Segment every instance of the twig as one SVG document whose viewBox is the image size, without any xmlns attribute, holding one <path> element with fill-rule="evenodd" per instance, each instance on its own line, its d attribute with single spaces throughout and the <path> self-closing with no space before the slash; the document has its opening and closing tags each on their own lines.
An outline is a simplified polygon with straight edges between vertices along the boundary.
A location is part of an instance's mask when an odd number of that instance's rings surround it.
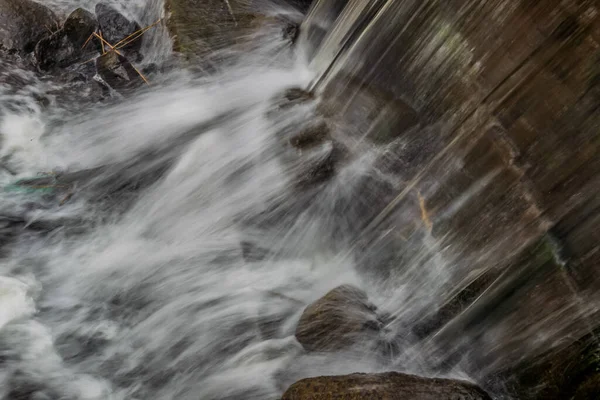
<svg viewBox="0 0 600 400">
<path fill-rule="evenodd" d="M 113 46 L 116 48 L 121 48 L 132 42 L 136 40 L 140 37 L 147 31 L 161 22 L 162 19 L 158 19 L 157 21 L 150 25 L 144 28 L 138 30 L 129 35 L 118 42 Z M 134 38 L 131 37 L 135 36 Z M 131 38 L 131 40 L 127 40 L 130 39 Z"/>
<path fill-rule="evenodd" d="M 117 54 L 124 57 L 118 50 L 138 39 L 146 32 L 153 27 L 160 23 L 162 19 L 158 19 L 157 21 L 150 25 L 144 28 L 138 30 L 129 35 L 118 42 L 114 45 L 111 44 L 106 40 L 102 37 L 101 31 L 97 32 L 93 32 L 83 45 L 82 48 L 85 48 L 89 41 L 94 37 L 98 38 L 101 42 L 102 50 L 102 56 L 108 53 L 105 50 L 105 45 Z M 151 85 L 148 80 L 132 63 L 131 66 L 135 71 L 147 85 Z M 81 63 L 80 64 L 86 64 L 97 59 L 98 56 Z"/>
</svg>

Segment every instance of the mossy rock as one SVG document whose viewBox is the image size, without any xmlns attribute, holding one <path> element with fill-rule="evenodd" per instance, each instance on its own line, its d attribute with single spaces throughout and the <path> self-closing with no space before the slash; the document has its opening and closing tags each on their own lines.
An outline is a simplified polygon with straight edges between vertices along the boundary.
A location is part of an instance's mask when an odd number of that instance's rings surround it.
<svg viewBox="0 0 600 400">
<path fill-rule="evenodd" d="M 479 387 L 469 382 L 454 380 L 434 378 L 426 378 L 394 372 L 388 372 L 379 374 L 354 374 L 342 376 L 328 376 L 304 379 L 294 384 L 284 393 L 282 400 L 419 400 L 450 399 L 473 400 L 491 400 L 490 396 Z"/>
</svg>

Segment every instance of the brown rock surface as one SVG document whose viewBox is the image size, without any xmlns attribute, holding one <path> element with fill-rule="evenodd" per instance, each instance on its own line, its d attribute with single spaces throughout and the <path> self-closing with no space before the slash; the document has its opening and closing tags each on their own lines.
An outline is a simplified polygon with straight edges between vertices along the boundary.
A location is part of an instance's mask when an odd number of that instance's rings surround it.
<svg viewBox="0 0 600 400">
<path fill-rule="evenodd" d="M 362 340 L 368 340 L 378 329 L 380 323 L 375 312 L 375 307 L 369 303 L 367 296 L 362 290 L 350 285 L 344 285 L 330 291 L 324 296 L 307 307 L 304 311 L 298 323 L 295 336 L 306 350 L 318 352 L 333 351 L 346 349 L 356 344 Z"/>
<path fill-rule="evenodd" d="M 477 386 L 468 382 L 445 379 L 431 378 L 426 378 L 394 372 L 378 374 L 355 374 L 343 376 L 327 376 L 304 379 L 294 384 L 284 393 L 282 400 L 432 400 L 451 399 L 474 400 L 491 400 L 490 396 Z"/>
</svg>

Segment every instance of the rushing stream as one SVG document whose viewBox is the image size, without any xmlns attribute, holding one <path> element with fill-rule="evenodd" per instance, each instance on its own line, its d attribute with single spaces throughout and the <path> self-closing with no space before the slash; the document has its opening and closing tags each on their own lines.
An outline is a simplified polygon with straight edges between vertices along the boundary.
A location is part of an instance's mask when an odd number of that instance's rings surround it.
<svg viewBox="0 0 600 400">
<path fill-rule="evenodd" d="M 406 324 L 437 302 L 435 294 L 452 280 L 425 229 L 411 267 L 399 274 L 370 269 L 366 263 L 378 258 L 378 249 L 359 259 L 356 251 L 364 225 L 377 216 L 368 211 L 392 200 L 378 196 L 381 187 L 394 189 L 394 182 L 374 166 L 381 150 L 373 147 L 349 162 L 326 185 L 301 191 L 294 182 L 303 164 L 289 158 L 279 136 L 315 118 L 315 104 L 310 102 L 291 108 L 279 108 L 279 97 L 287 88 L 308 87 L 315 77 L 299 52 L 294 51 L 279 35 L 273 35 L 241 60 L 207 75 L 172 66 L 151 78 L 151 85 L 132 96 L 87 105 L 63 83 L 37 76 L 8 61 L 0 65 L 0 131 L 3 135 L 1 183 L 6 188 L 18 180 L 68 171 L 68 188 L 58 194 L 40 190 L 5 190 L 0 193 L 4 244 L 0 270 L 0 394 L 9 399 L 276 399 L 294 381 L 309 376 L 395 369 L 420 374 L 433 374 L 435 360 L 417 345 Z M 365 290 L 373 302 L 394 316 L 388 330 L 393 360 L 361 351 L 326 355 L 305 354 L 294 337 L 295 326 L 304 307 L 340 284 L 353 284 Z M 144 63 L 170 64 L 170 40 L 162 26 L 144 37 Z M 147 25 L 161 17 L 162 1 L 119 1 L 124 13 Z M 79 6 L 92 8 L 96 1 L 44 0 L 61 14 Z M 443 372 L 452 377 L 477 380 L 458 367 Z M 247 249 L 265 255 L 249 258 Z"/>
</svg>

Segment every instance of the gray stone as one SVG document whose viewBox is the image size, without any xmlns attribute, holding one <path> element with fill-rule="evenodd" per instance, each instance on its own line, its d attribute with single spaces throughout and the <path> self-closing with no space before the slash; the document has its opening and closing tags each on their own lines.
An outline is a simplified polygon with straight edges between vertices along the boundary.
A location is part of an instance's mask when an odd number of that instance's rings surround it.
<svg viewBox="0 0 600 400">
<path fill-rule="evenodd" d="M 101 32 L 104 39 L 112 45 L 116 45 L 119 42 L 135 32 L 141 29 L 138 23 L 128 19 L 112 7 L 104 3 L 100 3 L 96 5 L 95 10 Z M 132 52 L 136 52 L 140 50 L 142 42 L 141 38 L 140 38 L 131 42 L 122 48 L 125 51 Z"/>
<path fill-rule="evenodd" d="M 34 53 L 40 69 L 45 70 L 50 70 L 57 67 L 62 68 L 66 67 L 78 61 L 86 61 L 81 59 L 86 52 L 82 47 L 90 36 L 96 29 L 97 23 L 92 13 L 80 8 L 69 15 L 63 27 L 56 32 L 43 38 L 37 43 Z"/>
</svg>

